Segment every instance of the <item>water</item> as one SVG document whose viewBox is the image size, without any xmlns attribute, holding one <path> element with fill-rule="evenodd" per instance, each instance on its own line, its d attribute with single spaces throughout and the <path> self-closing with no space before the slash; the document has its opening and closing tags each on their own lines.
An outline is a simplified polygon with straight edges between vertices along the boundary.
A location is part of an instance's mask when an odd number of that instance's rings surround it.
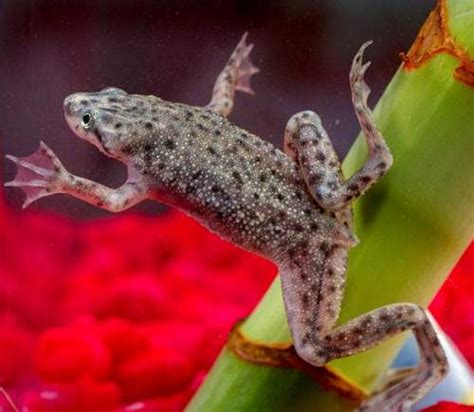
<svg viewBox="0 0 474 412">
<path fill-rule="evenodd" d="M 29 411 L 69 411 L 92 410 L 101 402 L 112 410 L 123 410 L 119 405 L 131 405 L 128 410 L 179 410 L 195 390 L 219 350 L 232 323 L 250 311 L 275 275 L 275 267 L 221 242 L 181 215 L 171 214 L 156 218 L 165 208 L 147 201 L 120 218 L 63 195 L 43 199 L 24 212 L 19 209 L 24 197 L 19 190 L 8 189 L 2 195 L 0 211 L 0 383 L 10 394 L 17 405 L 28 405 Z M 281 147 L 284 127 L 290 115 L 307 108 L 320 113 L 340 156 L 346 152 L 359 129 L 351 106 L 347 76 L 354 52 L 368 39 L 376 40 L 367 55 L 374 63 L 368 75 L 374 103 L 399 65 L 398 52 L 407 50 L 434 2 L 414 3 L 407 0 L 390 2 L 368 1 L 361 3 L 337 1 L 261 2 L 150 2 L 113 1 L 90 4 L 82 1 L 0 2 L 0 151 L 23 156 L 35 151 L 41 139 L 54 149 L 71 172 L 116 187 L 126 177 L 124 168 L 74 136 L 65 123 L 62 112 L 62 99 L 73 92 L 98 90 L 106 86 L 117 86 L 131 93 L 154 94 L 171 101 L 200 105 L 208 103 L 213 82 L 242 33 L 248 30 L 250 42 L 254 43 L 253 61 L 262 71 L 252 79 L 256 96 L 238 94 L 231 120 Z M 13 164 L 2 162 L 3 181 L 11 180 L 16 172 Z"/>
</svg>

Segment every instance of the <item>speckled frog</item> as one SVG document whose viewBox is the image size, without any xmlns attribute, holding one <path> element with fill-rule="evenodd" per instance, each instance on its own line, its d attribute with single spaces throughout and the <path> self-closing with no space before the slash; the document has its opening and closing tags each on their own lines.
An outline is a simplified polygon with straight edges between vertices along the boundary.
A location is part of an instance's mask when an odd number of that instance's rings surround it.
<svg viewBox="0 0 474 412">
<path fill-rule="evenodd" d="M 167 102 L 155 96 L 131 95 L 118 88 L 107 88 L 95 93 L 78 93 L 68 96 L 64 102 L 65 119 L 75 134 L 93 144 L 106 155 L 122 162 L 128 167 L 128 179 L 121 187 L 114 189 L 69 173 L 51 150 L 43 142 L 33 155 L 23 158 L 7 157 L 18 165 L 18 175 L 7 186 L 21 187 L 27 195 L 25 205 L 47 195 L 66 193 L 112 212 L 122 211 L 145 199 L 154 199 L 181 209 L 221 236 L 246 249 L 272 259 L 279 267 L 288 322 L 298 356 L 317 367 L 332 360 L 365 351 L 401 331 L 412 330 L 419 344 L 420 361 L 417 367 L 392 372 L 385 385 L 360 406 L 360 411 L 407 411 L 435 385 L 448 370 L 447 361 L 429 317 L 422 307 L 407 303 L 391 304 L 360 316 L 344 324 L 336 326 L 344 290 L 348 250 L 357 243 L 351 229 L 351 203 L 385 175 L 392 163 L 392 156 L 371 115 L 366 99 L 370 90 L 362 78 L 370 63 L 362 63 L 363 51 L 371 42 L 364 44 L 355 57 L 349 74 L 354 108 L 368 145 L 369 157 L 364 166 L 349 179 L 344 179 L 338 158 L 317 114 L 311 111 L 299 112 L 289 120 L 285 131 L 283 152 L 256 136 L 235 126 L 225 118 L 231 113 L 235 90 L 251 93 L 249 79 L 257 70 L 248 58 L 253 45 L 248 45 L 244 34 L 216 81 L 210 103 L 203 108 Z"/>
</svg>

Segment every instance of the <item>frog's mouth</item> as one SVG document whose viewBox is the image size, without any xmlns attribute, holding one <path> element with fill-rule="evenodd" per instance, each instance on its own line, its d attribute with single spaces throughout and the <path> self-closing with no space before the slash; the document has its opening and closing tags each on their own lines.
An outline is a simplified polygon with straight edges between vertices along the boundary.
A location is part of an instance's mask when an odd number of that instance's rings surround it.
<svg viewBox="0 0 474 412">
<path fill-rule="evenodd" d="M 94 129 L 90 131 L 94 134 L 98 143 L 98 144 L 92 143 L 95 145 L 105 154 L 110 157 L 112 157 L 112 155 L 108 149 L 107 148 L 104 141 L 103 137 L 97 128 L 94 128 Z"/>
<path fill-rule="evenodd" d="M 94 135 L 95 133 L 97 140 L 101 143 L 99 144 L 103 145 L 103 138 L 99 131 L 96 128 L 94 131 L 93 129 Z"/>
</svg>

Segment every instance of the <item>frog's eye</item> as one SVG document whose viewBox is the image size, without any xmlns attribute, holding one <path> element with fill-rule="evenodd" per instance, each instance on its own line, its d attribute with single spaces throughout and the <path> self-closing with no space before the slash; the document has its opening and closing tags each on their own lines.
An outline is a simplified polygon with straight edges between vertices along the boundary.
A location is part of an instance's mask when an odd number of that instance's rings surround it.
<svg viewBox="0 0 474 412">
<path fill-rule="evenodd" d="M 93 118 L 91 114 L 89 113 L 85 113 L 82 118 L 82 127 L 85 129 L 87 129 L 91 127 L 93 122 Z"/>
</svg>

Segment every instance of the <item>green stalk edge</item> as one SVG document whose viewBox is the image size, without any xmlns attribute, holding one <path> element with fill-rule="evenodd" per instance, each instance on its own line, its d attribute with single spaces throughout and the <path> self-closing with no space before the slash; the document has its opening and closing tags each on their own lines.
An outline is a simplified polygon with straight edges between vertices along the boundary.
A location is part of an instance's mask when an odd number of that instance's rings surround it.
<svg viewBox="0 0 474 412">
<path fill-rule="evenodd" d="M 375 119 L 393 153 L 395 163 L 387 176 L 354 205 L 355 232 L 361 241 L 350 253 L 347 286 L 339 324 L 370 310 L 394 302 L 414 302 L 426 307 L 429 303 L 470 241 L 474 232 L 473 206 L 474 202 L 474 89 L 454 79 L 453 72 L 459 62 L 452 55 L 441 53 L 432 57 L 422 66 L 412 71 L 398 70 L 374 110 Z M 348 411 L 354 408 L 353 404 L 331 391 L 324 390 L 300 371 L 260 366 L 241 360 L 225 347 L 200 389 L 187 407 L 185 412 L 242 411 Z M 330 366 L 342 377 L 369 392 L 390 364 L 405 338 L 401 335 L 365 353 L 331 362 Z M 276 279 L 255 310 L 243 325 L 243 331 L 250 339 L 268 342 L 286 342 L 290 340 L 280 289 L 280 280 Z M 472 57 L 474 48 L 474 3 L 470 0 L 447 1 L 448 23 L 453 37 Z M 359 136 L 342 164 L 346 176 L 352 175 L 365 162 L 367 151 L 363 137 Z"/>
</svg>

